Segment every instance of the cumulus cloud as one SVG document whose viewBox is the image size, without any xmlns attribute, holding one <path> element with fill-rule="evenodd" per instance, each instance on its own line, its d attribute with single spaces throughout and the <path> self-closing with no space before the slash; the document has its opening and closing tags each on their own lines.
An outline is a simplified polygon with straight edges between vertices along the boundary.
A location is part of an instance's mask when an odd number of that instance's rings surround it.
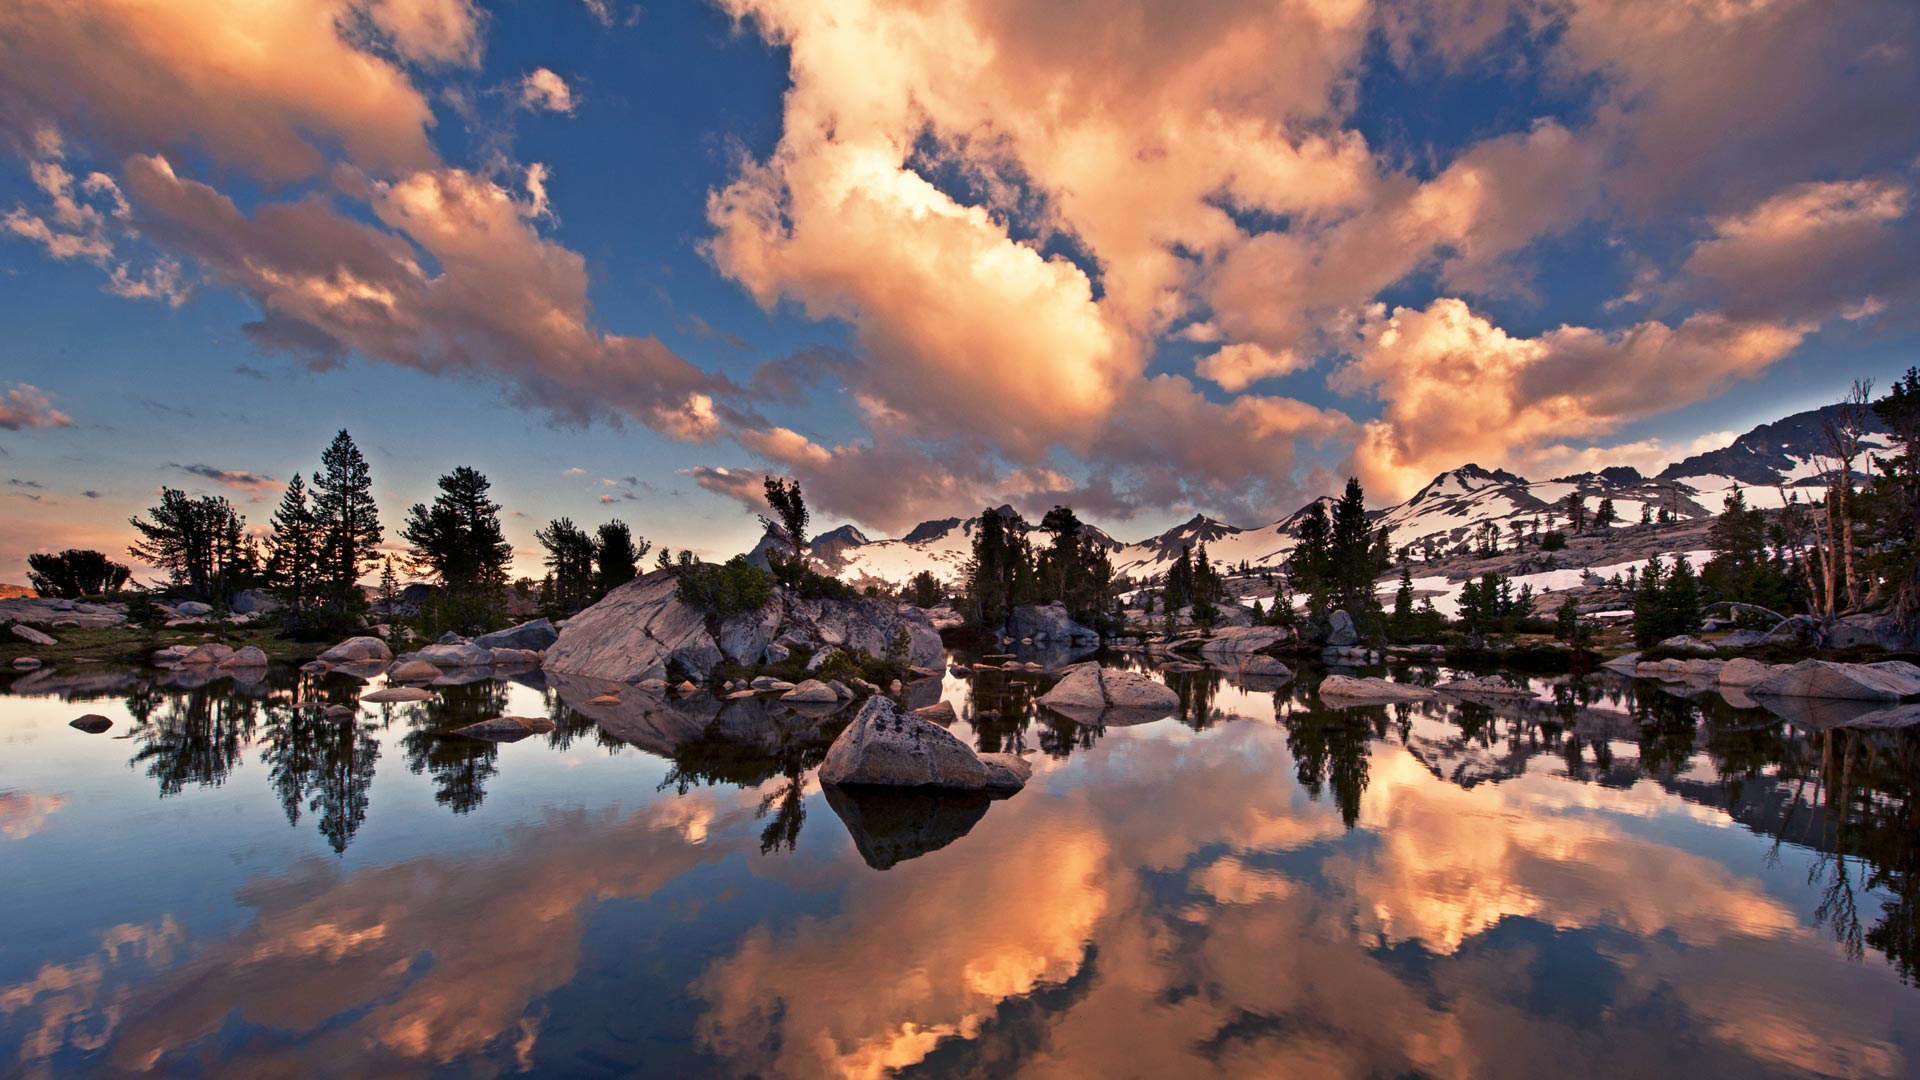
<svg viewBox="0 0 1920 1080">
<path fill-rule="evenodd" d="M 1296 351 L 1289 349 L 1271 350 L 1254 343 L 1234 343 L 1198 359 L 1195 366 L 1197 374 L 1215 383 L 1228 392 L 1237 392 L 1262 379 L 1285 375 L 1301 369 L 1308 361 Z"/>
<path fill-rule="evenodd" d="M 1633 419 L 1666 411 L 1715 395 L 1740 379 L 1755 376 L 1796 347 L 1808 331 L 1805 326 L 1732 320 L 1716 314 L 1695 315 L 1673 326 L 1651 320 L 1614 333 L 1567 325 L 1533 338 L 1514 337 L 1455 298 L 1440 298 L 1424 309 L 1373 310 L 1361 326 L 1353 360 L 1335 373 L 1334 385 L 1349 392 L 1374 394 L 1382 403 L 1382 417 L 1365 424 L 1351 464 L 1370 491 L 1392 498 L 1406 497 L 1438 472 L 1469 460 L 1488 466 L 1517 464 L 1516 456 L 1555 440 L 1604 434 Z"/>
<path fill-rule="evenodd" d="M 624 416 L 642 420 L 680 438 L 709 438 L 717 425 L 715 397 L 733 392 L 731 383 L 693 367 L 655 338 L 607 334 L 593 327 L 584 258 L 536 232 L 529 220 L 530 206 L 493 182 L 463 169 L 436 169 L 367 184 L 368 206 L 383 228 L 346 217 L 319 195 L 288 203 L 266 203 L 247 216 L 229 198 L 204 183 L 179 176 L 164 157 L 139 155 L 127 162 L 126 185 L 149 230 L 197 258 L 216 279 L 254 298 L 264 314 L 247 329 L 256 341 L 302 353 L 315 364 L 339 363 L 351 353 L 436 374 L 487 375 L 506 379 L 522 400 L 572 422 Z M 431 258 L 436 271 L 421 264 L 419 252 Z"/>
<path fill-rule="evenodd" d="M 69 416 L 53 408 L 50 396 L 44 391 L 30 384 L 15 382 L 11 388 L 0 394 L 0 428 L 12 431 L 28 429 L 72 426 L 73 422 Z"/>
<path fill-rule="evenodd" d="M 313 176 L 326 167 L 326 146 L 337 145 L 360 166 L 384 173 L 429 167 L 437 160 L 428 139 L 432 111 L 401 65 L 355 45 L 356 24 L 400 54 L 414 59 L 458 58 L 478 44 L 460 34 L 463 0 L 383 0 L 361 8 L 345 0 L 190 0 L 161 4 L 114 0 L 77 7 L 54 0 L 21 0 L 0 10 L 0 129 L 10 128 L 23 139 L 48 120 L 81 128 L 115 151 L 195 150 L 273 183 Z"/>
<path fill-rule="evenodd" d="M 520 84 L 520 101 L 523 106 L 531 109 L 570 114 L 574 111 L 576 101 L 572 90 L 563 78 L 549 69 L 541 66 L 525 76 Z"/>
</svg>

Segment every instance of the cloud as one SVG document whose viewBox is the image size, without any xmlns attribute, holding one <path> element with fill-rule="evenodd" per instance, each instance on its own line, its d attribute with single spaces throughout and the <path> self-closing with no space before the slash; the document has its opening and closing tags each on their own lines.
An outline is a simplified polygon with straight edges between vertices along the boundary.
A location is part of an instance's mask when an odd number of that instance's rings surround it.
<svg viewBox="0 0 1920 1080">
<path fill-rule="evenodd" d="M 1567 325 L 1534 338 L 1513 337 L 1455 298 L 1440 298 L 1424 309 L 1374 309 L 1360 325 L 1354 359 L 1335 374 L 1333 384 L 1350 393 L 1371 393 L 1383 402 L 1382 418 L 1366 423 L 1351 465 L 1375 497 L 1403 498 L 1439 472 L 1469 460 L 1492 467 L 1517 463 L 1529 450 L 1558 440 L 1606 434 L 1627 422 L 1717 395 L 1738 380 L 1756 375 L 1797 347 L 1808 331 L 1806 326 L 1737 321 L 1713 314 L 1694 315 L 1674 326 L 1651 320 L 1614 333 Z"/>
<path fill-rule="evenodd" d="M 571 89 L 562 77 L 544 67 L 539 67 L 525 76 L 520 85 L 520 102 L 525 108 L 568 114 L 573 113 L 577 102 Z"/>
<path fill-rule="evenodd" d="M 1196 361 L 1196 373 L 1230 392 L 1237 392 L 1262 379 L 1289 374 L 1304 367 L 1308 361 L 1294 350 L 1285 349 L 1274 351 L 1252 343 L 1237 343 L 1224 346 Z"/>
<path fill-rule="evenodd" d="M 301 353 L 315 365 L 337 364 L 351 354 L 435 374 L 501 377 L 522 401 L 572 423 L 627 415 L 681 438 L 710 439 L 719 425 L 716 398 L 735 392 L 730 382 L 691 366 L 655 338 L 607 334 L 593 328 L 584 259 L 540 235 L 529 222 L 531 207 L 491 181 L 460 169 L 442 169 L 410 174 L 396 181 L 367 181 L 366 196 L 380 227 L 346 217 L 318 194 L 289 203 L 265 203 L 249 216 L 215 188 L 178 175 L 165 157 L 137 156 L 126 164 L 126 186 L 147 229 L 197 258 L 217 280 L 254 298 L 263 318 L 246 329 L 256 342 Z"/>
<path fill-rule="evenodd" d="M 11 388 L 0 394 L 0 429 L 15 431 L 30 429 L 72 426 L 73 422 L 69 416 L 53 408 L 49 394 L 32 385 L 16 382 Z"/>
<path fill-rule="evenodd" d="M 454 60 L 478 48 L 470 7 L 460 0 L 380 0 L 361 7 L 344 0 L 184 0 L 157 5 L 116 0 L 76 8 L 56 0 L 19 0 L 0 9 L 0 129 L 11 128 L 23 139 L 47 121 L 80 126 L 116 152 L 200 151 L 219 163 L 276 184 L 317 175 L 327 165 L 326 147 L 337 146 L 362 167 L 385 174 L 430 167 L 437 161 L 427 136 L 433 113 L 400 64 L 359 47 L 355 28 L 409 60 Z"/>
<path fill-rule="evenodd" d="M 205 479 L 241 491 L 254 492 L 284 489 L 284 485 L 265 475 L 245 470 L 234 470 L 222 469 L 203 464 L 191 464 L 169 463 L 168 468 Z"/>
<path fill-rule="evenodd" d="M 23 839 L 39 831 L 50 816 L 62 808 L 68 800 L 62 795 L 5 790 L 0 792 L 0 837 Z"/>
<path fill-rule="evenodd" d="M 1713 304 L 1736 316 L 1813 319 L 1856 318 L 1884 311 L 1890 301 L 1905 303 L 1920 295 L 1920 270 L 1910 255 L 1920 243 L 1920 222 L 1911 185 L 1893 177 L 1794 184 L 1745 209 L 1713 218 L 1711 234 L 1694 247 L 1673 290 L 1683 300 Z"/>
</svg>

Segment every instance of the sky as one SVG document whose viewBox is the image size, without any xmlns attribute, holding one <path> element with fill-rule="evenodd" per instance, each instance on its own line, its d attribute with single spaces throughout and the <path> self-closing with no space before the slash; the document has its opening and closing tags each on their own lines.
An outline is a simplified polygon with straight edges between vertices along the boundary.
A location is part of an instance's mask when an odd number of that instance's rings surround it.
<svg viewBox="0 0 1920 1080">
<path fill-rule="evenodd" d="M 162 485 L 228 496 L 261 529 L 284 487 L 345 427 L 368 454 L 392 548 L 407 510 L 458 464 L 490 476 L 522 573 L 539 576 L 535 527 L 563 514 L 589 526 L 616 516 L 656 543 L 720 558 L 753 545 L 762 475 L 797 477 L 822 528 L 852 521 L 876 537 L 1008 501 L 1032 513 L 1060 503 L 1129 540 L 1201 511 L 1246 526 L 1272 521 L 1356 475 L 1379 506 L 1468 461 L 1542 478 L 1606 464 L 1659 465 L 1920 362 L 1920 9 L 1905 0 L 680 0 L 13 0 L 0 9 L 0 582 L 23 580 L 28 552 L 78 546 L 120 552 Z"/>
</svg>

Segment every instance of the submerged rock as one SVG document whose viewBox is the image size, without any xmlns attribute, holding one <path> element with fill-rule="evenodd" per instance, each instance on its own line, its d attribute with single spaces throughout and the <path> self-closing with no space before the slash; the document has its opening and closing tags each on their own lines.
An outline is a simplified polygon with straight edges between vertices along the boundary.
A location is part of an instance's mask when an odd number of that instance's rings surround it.
<svg viewBox="0 0 1920 1080">
<path fill-rule="evenodd" d="M 1358 678 L 1335 674 L 1326 676 L 1319 685 L 1318 692 L 1323 699 L 1335 699 L 1336 703 L 1352 704 L 1367 703 L 1394 703 L 1427 700 L 1436 696 L 1435 691 L 1428 688 L 1392 682 L 1381 678 Z"/>
<path fill-rule="evenodd" d="M 1032 764 L 1012 753 L 989 753 L 977 755 L 986 772 L 986 789 L 995 793 L 1010 793 L 1022 790 L 1032 774 Z"/>
<path fill-rule="evenodd" d="M 406 686 L 390 686 L 379 690 L 363 694 L 359 699 L 364 703 L 399 703 L 423 701 L 431 699 L 435 696 L 433 692 L 420 687 Z"/>
<path fill-rule="evenodd" d="M 554 730 L 554 721 L 545 717 L 502 716 L 453 729 L 453 733 L 484 740 L 501 742 L 516 741 L 534 734 L 548 733 Z"/>
</svg>

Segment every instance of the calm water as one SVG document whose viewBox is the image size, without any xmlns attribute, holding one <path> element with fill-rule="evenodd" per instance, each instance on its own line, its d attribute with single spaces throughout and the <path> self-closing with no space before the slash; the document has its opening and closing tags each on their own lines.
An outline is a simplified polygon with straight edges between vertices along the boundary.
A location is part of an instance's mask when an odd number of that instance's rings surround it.
<svg viewBox="0 0 1920 1080">
<path fill-rule="evenodd" d="M 1646 682 L 1538 680 L 1538 702 L 1321 709 L 1307 672 L 1297 682 L 1240 687 L 1214 673 L 1168 675 L 1187 703 L 1182 716 L 1126 727 L 1079 727 L 1027 703 L 1038 676 L 923 685 L 961 708 L 960 736 L 1037 762 L 1030 787 L 1008 801 L 824 795 L 810 773 L 842 717 L 697 701 L 665 714 L 584 705 L 600 688 L 527 679 L 448 687 L 435 703 L 361 706 L 355 722 L 328 720 L 295 702 L 353 702 L 369 685 L 350 678 L 170 687 L 159 673 L 89 670 L 83 680 L 18 679 L 0 714 L 0 1074 L 248 1076 L 1355 1076 L 1920 1076 L 1920 991 L 1912 985 L 1920 922 L 1920 751 L 1913 736 L 1824 730 Z M 501 746 L 440 734 L 449 726 L 501 714 L 553 716 L 557 732 Z M 97 736 L 67 726 L 85 712 L 114 721 Z"/>
</svg>

